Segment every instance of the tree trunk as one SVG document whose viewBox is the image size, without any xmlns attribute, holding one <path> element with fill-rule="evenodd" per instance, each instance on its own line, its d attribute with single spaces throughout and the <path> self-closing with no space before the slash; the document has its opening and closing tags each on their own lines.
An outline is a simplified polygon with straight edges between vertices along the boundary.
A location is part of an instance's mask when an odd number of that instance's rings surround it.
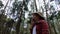
<svg viewBox="0 0 60 34">
<path fill-rule="evenodd" d="M 20 30 L 20 26 L 22 14 L 23 12 L 22 8 L 19 10 L 21 11 L 19 19 L 16 26 L 16 34 L 19 34 Z"/>
<path fill-rule="evenodd" d="M 36 0 L 34 0 L 34 2 L 36 9 L 36 13 L 38 11 L 37 7 Z"/>
<path fill-rule="evenodd" d="M 5 7 L 4 8 L 4 12 L 3 12 L 5 15 L 5 10 L 9 2 L 9 0 L 8 0 Z"/>
<path fill-rule="evenodd" d="M 9 30 L 8 32 L 8 27 L 7 26 L 3 29 L 2 34 L 10 34 Z M 5 15 L 5 10 L 9 2 L 9 0 L 8 0 L 5 7 L 4 8 L 3 12 Z"/>
</svg>

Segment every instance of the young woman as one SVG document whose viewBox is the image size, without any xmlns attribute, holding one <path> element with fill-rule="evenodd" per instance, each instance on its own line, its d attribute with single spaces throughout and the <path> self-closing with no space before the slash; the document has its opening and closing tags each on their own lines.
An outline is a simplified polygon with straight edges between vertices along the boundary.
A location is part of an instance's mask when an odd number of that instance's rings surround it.
<svg viewBox="0 0 60 34">
<path fill-rule="evenodd" d="M 49 29 L 48 24 L 45 20 L 40 12 L 36 13 L 32 13 L 33 17 L 31 20 L 31 27 L 30 25 L 31 29 L 30 27 L 30 33 L 33 34 L 49 34 Z"/>
</svg>

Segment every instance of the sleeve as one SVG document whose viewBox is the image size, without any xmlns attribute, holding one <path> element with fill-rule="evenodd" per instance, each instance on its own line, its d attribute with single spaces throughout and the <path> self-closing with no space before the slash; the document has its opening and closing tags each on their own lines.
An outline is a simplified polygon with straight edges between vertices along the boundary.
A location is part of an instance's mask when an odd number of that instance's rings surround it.
<svg viewBox="0 0 60 34">
<path fill-rule="evenodd" d="M 45 21 L 40 21 L 40 24 L 37 25 L 37 34 L 49 34 L 49 30 L 48 23 Z"/>
<path fill-rule="evenodd" d="M 49 34 L 49 27 L 47 22 L 46 21 L 42 21 L 42 34 Z"/>
</svg>

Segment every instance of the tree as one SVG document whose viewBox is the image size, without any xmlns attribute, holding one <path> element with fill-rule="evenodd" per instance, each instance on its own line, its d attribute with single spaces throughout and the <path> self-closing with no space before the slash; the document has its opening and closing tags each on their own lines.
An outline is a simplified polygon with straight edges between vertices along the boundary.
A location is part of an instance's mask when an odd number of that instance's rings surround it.
<svg viewBox="0 0 60 34">
<path fill-rule="evenodd" d="M 13 3 L 13 9 L 12 9 L 12 13 L 14 15 L 14 14 L 17 11 L 17 15 L 18 15 L 17 18 L 19 18 L 16 25 L 16 34 L 19 34 L 20 31 L 20 25 L 22 21 L 22 18 L 24 18 L 25 11 L 27 11 L 29 9 L 27 8 L 27 4 L 26 3 L 27 3 L 26 1 L 28 0 L 23 0 L 23 1 L 17 1 L 17 0 L 15 0 L 15 2 Z M 23 10 L 24 10 L 24 11 Z M 23 17 L 22 17 L 23 16 Z"/>
<path fill-rule="evenodd" d="M 0 8 L 4 6 L 2 3 L 2 1 L 0 1 Z"/>
</svg>

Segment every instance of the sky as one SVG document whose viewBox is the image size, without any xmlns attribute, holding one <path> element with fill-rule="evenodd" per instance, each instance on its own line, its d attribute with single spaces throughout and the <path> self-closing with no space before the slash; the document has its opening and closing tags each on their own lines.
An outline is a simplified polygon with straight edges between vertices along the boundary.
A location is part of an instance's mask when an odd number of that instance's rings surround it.
<svg viewBox="0 0 60 34">
<path fill-rule="evenodd" d="M 36 2 L 38 10 L 42 11 L 41 10 L 41 6 L 44 6 L 43 2 L 44 4 L 43 0 L 36 0 Z M 54 1 L 49 4 L 51 4 L 57 9 L 57 6 L 58 6 L 59 9 L 59 6 L 57 5 L 56 7 L 55 2 Z M 30 1 L 28 5 L 29 11 L 31 11 L 30 3 L 31 5 L 32 3 Z M 5 6 L 8 0 L 0 0 L 3 1 L 4 6 Z M 29 13 L 27 11 L 25 14 L 25 18 L 27 18 Z M 12 6 L 12 3 L 8 2 L 11 3 L 7 5 L 9 6 Z M 14 15 L 14 18 L 11 16 L 13 15 L 10 16 L 12 18 L 14 19 L 16 17 Z M 46 11 L 44 14 L 45 18 L 46 17 L 46 13 L 45 15 Z M 25 29 L 27 25 L 25 25 L 24 27 Z M 13 2 L 15 0 L 11 1 Z M 48 2 L 48 1 L 49 0 L 45 1 Z M 9 17 L 9 16 L 8 14 L 8 19 Z M 18 0 L 21 1 L 23 0 Z M 33 0 L 31 0 L 31 1 L 32 1 Z M 40 5 L 40 6 L 39 7 L 39 5 Z M 8 11 L 8 8 L 7 9 Z M 7 13 L 7 12 L 6 11 L 6 13 Z M 9 11 L 9 13 L 10 13 L 10 12 Z M 48 11 L 48 13 L 49 13 L 49 12 Z M 13 29 L 12 28 L 12 30 L 13 30 Z"/>
<path fill-rule="evenodd" d="M 0 0 L 3 2 L 4 6 L 5 6 L 8 0 Z"/>
<path fill-rule="evenodd" d="M 44 6 L 43 2 L 44 4 L 43 0 L 36 0 L 37 7 L 40 12 L 41 10 L 41 6 Z M 60 9 L 59 5 L 55 5 L 55 1 L 49 3 L 55 7 L 55 11 L 56 9 L 60 10 Z M 28 5 L 29 11 L 31 11 L 30 3 L 31 5 L 32 3 L 30 1 Z M 5 6 L 8 0 L 0 0 L 3 1 L 4 6 Z M 26 19 L 28 15 L 28 11 L 25 15 Z M 7 5 L 9 6 L 12 6 L 12 3 L 8 2 L 11 3 Z M 20 0 L 18 1 L 22 1 L 24 0 Z M 15 0 L 11 1 L 13 2 Z M 45 1 L 48 2 L 48 0 Z M 31 0 L 31 1 L 32 1 L 33 0 Z M 8 11 L 8 8 L 7 9 Z M 7 12 L 6 11 L 6 13 L 7 13 Z M 49 13 L 49 12 L 48 11 L 48 13 Z"/>
</svg>

